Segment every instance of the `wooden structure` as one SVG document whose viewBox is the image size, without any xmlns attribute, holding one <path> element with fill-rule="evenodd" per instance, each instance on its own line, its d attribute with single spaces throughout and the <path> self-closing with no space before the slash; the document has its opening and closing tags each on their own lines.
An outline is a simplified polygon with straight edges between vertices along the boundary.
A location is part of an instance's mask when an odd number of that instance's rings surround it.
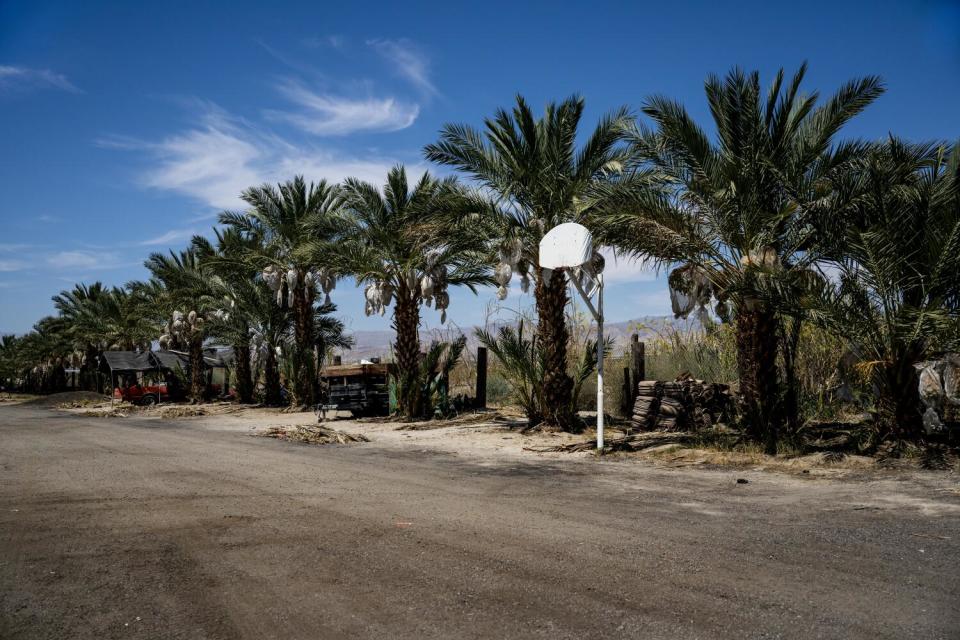
<svg viewBox="0 0 960 640">
<path fill-rule="evenodd" d="M 390 407 L 389 377 L 392 369 L 389 364 L 372 363 L 366 364 L 331 365 L 324 368 L 320 374 L 323 390 L 324 404 L 338 410 L 349 410 L 355 415 L 388 415 Z"/>
<path fill-rule="evenodd" d="M 640 341 L 638 333 L 632 333 L 630 347 L 630 367 L 623 367 L 623 387 L 621 393 L 622 402 L 621 409 L 623 415 L 630 415 L 637 396 L 637 385 L 646 379 L 645 358 L 645 343 Z"/>
<path fill-rule="evenodd" d="M 478 347 L 477 352 L 477 374 L 475 392 L 474 409 L 481 409 L 486 408 L 487 374 L 487 365 L 488 361 L 487 354 L 487 349 L 484 347 Z"/>
</svg>

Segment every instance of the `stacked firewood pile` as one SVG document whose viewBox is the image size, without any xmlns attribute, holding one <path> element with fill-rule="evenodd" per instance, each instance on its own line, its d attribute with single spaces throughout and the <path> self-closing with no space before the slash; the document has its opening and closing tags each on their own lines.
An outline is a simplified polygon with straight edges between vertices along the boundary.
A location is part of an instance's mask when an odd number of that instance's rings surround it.
<svg viewBox="0 0 960 640">
<path fill-rule="evenodd" d="M 651 430 L 670 431 L 693 431 L 710 428 L 720 423 L 728 422 L 733 405 L 733 399 L 728 385 L 722 384 L 710 383 L 690 378 L 683 378 L 673 382 L 661 381 L 640 381 L 637 386 L 637 396 L 632 410 L 631 426 L 635 429 L 647 431 Z"/>
</svg>

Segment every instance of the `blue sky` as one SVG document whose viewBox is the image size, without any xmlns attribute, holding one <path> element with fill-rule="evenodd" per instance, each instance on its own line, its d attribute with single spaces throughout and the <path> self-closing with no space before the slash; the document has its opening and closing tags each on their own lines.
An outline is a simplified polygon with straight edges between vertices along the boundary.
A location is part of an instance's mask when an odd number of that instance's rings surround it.
<svg viewBox="0 0 960 640">
<path fill-rule="evenodd" d="M 417 170 L 427 168 L 420 151 L 448 120 L 477 125 L 520 92 L 535 106 L 577 92 L 587 98 L 587 124 L 619 105 L 637 108 L 648 95 L 662 94 L 681 99 L 699 121 L 707 122 L 702 83 L 708 72 L 724 73 L 734 65 L 759 70 L 767 81 L 780 65 L 792 70 L 809 60 L 807 89 L 829 94 L 850 77 L 873 73 L 885 79 L 889 92 L 846 130 L 847 135 L 878 139 L 890 132 L 913 139 L 960 138 L 960 2 L 778 2 L 567 3 L 504 2 L 456 3 L 49 2 L 8 0 L 0 4 L 0 294 L 0 332 L 24 332 L 53 308 L 49 297 L 79 281 L 119 284 L 145 276 L 142 263 L 148 252 L 182 247 L 193 233 L 208 232 L 219 210 L 240 207 L 235 195 L 247 185 L 303 174 L 309 179 L 339 179 L 351 175 L 378 182 L 397 161 Z M 616 264 L 607 295 L 608 318 L 614 321 L 668 312 L 664 281 L 634 264 Z M 343 281 L 334 297 L 349 326 L 358 329 L 387 328 L 388 318 L 364 318 L 360 293 Z M 482 321 L 493 291 L 475 297 L 467 292 L 454 293 L 450 316 L 463 327 Z M 529 297 L 514 294 L 504 304 L 510 310 L 529 303 Z M 436 314 L 427 309 L 426 323 L 437 325 Z"/>
</svg>

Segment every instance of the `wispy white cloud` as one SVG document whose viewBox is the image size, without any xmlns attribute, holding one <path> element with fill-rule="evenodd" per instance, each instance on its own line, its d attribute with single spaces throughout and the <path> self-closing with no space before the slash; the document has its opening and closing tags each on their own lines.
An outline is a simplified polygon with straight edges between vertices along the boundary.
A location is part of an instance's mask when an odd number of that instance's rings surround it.
<svg viewBox="0 0 960 640">
<path fill-rule="evenodd" d="M 391 64 L 399 75 L 407 80 L 427 96 L 433 96 L 439 93 L 430 79 L 430 62 L 427 56 L 413 43 L 409 40 L 405 39 L 392 40 L 388 39 L 376 39 L 367 41 L 368 45 L 372 47 Z"/>
<path fill-rule="evenodd" d="M 318 48 L 327 47 L 335 49 L 341 49 L 347 44 L 347 39 L 343 36 L 336 34 L 328 34 L 328 35 L 306 38 L 301 41 L 304 46 L 310 48 Z"/>
<path fill-rule="evenodd" d="M 174 229 L 152 238 L 139 242 L 139 245 L 144 246 L 166 245 L 171 243 L 189 239 L 200 232 L 196 229 L 192 228 Z"/>
<path fill-rule="evenodd" d="M 397 159 L 377 156 L 358 157 L 332 149 L 291 142 L 243 119 L 237 118 L 209 103 L 196 126 L 157 142 L 151 142 L 115 136 L 99 140 L 100 146 L 146 152 L 153 164 L 140 177 L 144 186 L 183 194 L 216 209 L 230 209 L 244 206 L 239 196 L 246 188 L 266 182 L 279 182 L 297 174 L 305 175 L 308 180 L 338 181 L 351 176 L 379 184 Z"/>
<path fill-rule="evenodd" d="M 14 272 L 24 270 L 29 264 L 21 260 L 13 259 L 2 259 L 0 262 L 0 272 Z"/>
<path fill-rule="evenodd" d="M 68 250 L 54 252 L 46 255 L 44 261 L 47 267 L 54 270 L 87 270 L 98 271 L 125 268 L 141 264 L 141 261 L 125 261 L 117 254 L 113 252 L 76 250 Z"/>
<path fill-rule="evenodd" d="M 0 252 L 19 252 L 35 248 L 40 245 L 24 243 L 0 243 Z"/>
<path fill-rule="evenodd" d="M 46 69 L 38 69 L 20 66 L 0 65 L 0 90 L 25 90 L 43 88 L 52 88 L 75 93 L 80 93 L 79 89 L 62 74 Z"/>
<path fill-rule="evenodd" d="M 612 316 L 618 316 L 617 311 L 623 308 L 631 309 L 627 315 L 632 317 L 672 315 L 669 292 L 665 284 L 659 284 L 655 290 L 642 291 L 628 300 L 627 304 L 623 304 L 613 307 L 608 302 L 608 309 L 612 309 Z"/>
<path fill-rule="evenodd" d="M 288 80 L 277 87 L 280 93 L 300 108 L 296 111 L 269 110 L 264 113 L 269 119 L 286 121 L 307 132 L 318 136 L 343 135 L 359 131 L 396 131 L 411 126 L 419 114 L 419 105 L 402 102 L 392 97 L 356 99 L 314 92 L 296 81 Z"/>
<path fill-rule="evenodd" d="M 611 248 L 603 248 L 600 252 L 605 257 L 604 277 L 605 283 L 612 284 L 630 282 L 648 282 L 657 279 L 657 274 L 654 268 L 638 260 L 626 257 L 617 257 Z"/>
<path fill-rule="evenodd" d="M 101 261 L 99 255 L 91 252 L 75 251 L 59 251 L 47 257 L 47 264 L 56 268 L 92 268 L 97 266 Z"/>
</svg>

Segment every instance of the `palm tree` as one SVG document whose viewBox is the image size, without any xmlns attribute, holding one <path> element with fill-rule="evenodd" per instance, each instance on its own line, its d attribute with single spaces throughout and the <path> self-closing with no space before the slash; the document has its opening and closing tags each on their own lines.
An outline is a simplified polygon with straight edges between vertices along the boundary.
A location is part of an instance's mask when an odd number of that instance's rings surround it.
<svg viewBox="0 0 960 640">
<path fill-rule="evenodd" d="M 128 287 L 114 287 L 109 290 L 108 295 L 98 297 L 88 308 L 83 321 L 91 335 L 99 338 L 104 350 L 147 350 L 156 336 L 156 328 L 158 324 L 151 314 L 153 310 L 145 307 L 145 290 Z"/>
<path fill-rule="evenodd" d="M 799 91 L 806 69 L 804 64 L 786 85 L 782 69 L 764 96 L 757 74 L 734 69 L 724 79 L 711 75 L 704 84 L 717 135 L 714 143 L 679 103 L 661 96 L 648 99 L 641 110 L 655 123 L 653 131 L 633 124 L 627 131 L 638 165 L 659 175 L 661 197 L 632 204 L 626 199 L 615 202 L 599 223 L 605 237 L 627 253 L 665 265 L 683 265 L 669 279 L 684 313 L 714 297 L 720 314 L 724 318 L 733 307 L 740 388 L 748 430 L 774 452 L 785 413 L 795 416 L 795 406 L 784 409 L 777 353 L 791 363 L 802 317 L 796 316 L 787 337 L 784 310 L 795 307 L 793 298 L 816 279 L 811 269 L 823 256 L 822 236 L 828 233 L 836 205 L 830 195 L 833 183 L 866 148 L 859 142 L 834 142 L 841 127 L 883 93 L 880 79 L 870 76 L 847 83 L 819 108 L 817 93 L 802 95 Z M 787 379 L 792 380 L 792 367 L 788 366 Z"/>
<path fill-rule="evenodd" d="M 417 380 L 420 367 L 420 309 L 423 304 L 432 305 L 441 313 L 441 322 L 445 321 L 449 300 L 448 285 L 465 285 L 475 292 L 476 286 L 493 283 L 484 266 L 484 237 L 475 230 L 451 220 L 450 212 L 467 196 L 453 179 L 438 180 L 425 173 L 411 190 L 404 166 L 396 166 L 389 172 L 382 192 L 371 184 L 352 179 L 346 181 L 343 190 L 344 208 L 353 217 L 339 252 L 343 271 L 355 274 L 358 284 L 366 284 L 366 312 L 383 314 L 395 299 L 392 324 L 396 332 L 397 399 L 399 412 L 407 417 L 420 417 L 422 396 Z M 329 250 L 324 246 L 319 246 L 317 253 Z"/>
<path fill-rule="evenodd" d="M 155 324 L 144 315 L 140 299 L 130 291 L 121 287 L 106 288 L 99 281 L 89 285 L 80 284 L 53 297 L 54 304 L 64 322 L 64 331 L 71 342 L 74 352 L 70 357 L 72 363 L 81 365 L 81 379 L 90 390 L 103 391 L 103 380 L 98 371 L 99 357 L 104 350 L 123 350 L 148 349 L 155 334 Z"/>
<path fill-rule="evenodd" d="M 881 437 L 916 438 L 921 434 L 922 424 L 915 364 L 940 352 L 960 348 L 960 185 L 960 144 L 950 152 L 942 145 L 909 144 L 893 138 L 875 147 L 840 188 L 847 203 L 843 233 L 838 237 L 836 265 L 839 273 L 833 282 L 828 282 L 815 300 L 814 319 L 847 340 L 878 393 L 877 411 Z"/>
<path fill-rule="evenodd" d="M 21 374 L 23 369 L 22 360 L 19 353 L 23 339 L 13 334 L 7 334 L 5 335 L 0 335 L 0 385 L 6 390 L 18 387 L 20 383 Z"/>
<path fill-rule="evenodd" d="M 211 335 L 231 345 L 234 354 L 237 398 L 241 403 L 253 403 L 254 389 L 251 347 L 254 325 L 258 320 L 262 292 L 257 290 L 266 286 L 256 278 L 258 270 L 246 260 L 247 254 L 259 248 L 258 240 L 251 236 L 243 234 L 233 227 L 214 229 L 216 245 L 202 236 L 195 236 L 190 244 L 201 260 L 218 277 L 208 279 L 208 305 L 215 307 L 208 330 Z"/>
<path fill-rule="evenodd" d="M 261 368 L 264 387 L 264 403 L 273 406 L 282 404 L 282 389 L 280 372 L 279 353 L 289 352 L 293 330 L 293 319 L 291 310 L 276 305 L 274 293 L 261 281 L 257 281 L 249 291 L 254 295 L 245 300 L 245 307 L 254 321 L 252 325 L 253 329 L 252 345 L 256 354 L 256 369 L 253 376 L 254 381 L 260 379 Z"/>
<path fill-rule="evenodd" d="M 486 121 L 483 133 L 465 124 L 448 124 L 442 129 L 439 141 L 424 148 L 427 159 L 462 170 L 495 196 L 494 205 L 486 209 L 486 221 L 494 226 L 502 260 L 496 271 L 503 297 L 512 271 L 519 272 L 524 291 L 532 274 L 538 321 L 538 341 L 544 353 L 544 408 L 546 421 L 570 430 L 576 424 L 569 403 L 574 384 L 567 372 L 567 330 L 564 311 L 568 300 L 565 274 L 541 271 L 538 258 L 539 241 L 552 227 L 565 222 L 587 222 L 594 210 L 629 186 L 629 182 L 615 179 L 631 157 L 619 143 L 629 115 L 623 108 L 604 118 L 580 147 L 576 143 L 585 101 L 574 96 L 558 104 L 548 104 L 542 118 L 537 119 L 524 99 L 518 95 L 512 112 L 502 109 Z"/>
<path fill-rule="evenodd" d="M 29 391 L 43 393 L 62 391 L 65 387 L 66 381 L 64 367 L 73 351 L 73 344 L 68 330 L 69 325 L 63 318 L 56 316 L 47 316 L 38 321 L 34 326 L 32 331 L 15 341 L 13 354 L 14 364 L 25 383 L 24 387 Z"/>
<path fill-rule="evenodd" d="M 296 400 L 303 407 L 314 403 L 316 380 L 316 366 L 314 358 L 313 304 L 320 289 L 327 295 L 334 285 L 336 275 L 328 268 L 327 256 L 333 256 L 334 239 L 344 223 L 339 213 L 339 189 L 325 181 L 307 185 L 300 175 L 275 187 L 267 184 L 248 189 L 240 196 L 251 207 L 246 213 L 224 212 L 220 217 L 220 222 L 258 240 L 259 248 L 246 253 L 248 261 L 263 271 L 263 278 L 277 294 L 278 303 L 292 309 L 294 314 L 295 344 L 293 355 Z M 314 248 L 322 241 L 328 244 L 330 251 L 305 251 L 306 246 Z"/>
<path fill-rule="evenodd" d="M 81 379 L 87 389 L 102 391 L 102 380 L 97 371 L 97 359 L 104 347 L 104 338 L 102 330 L 103 319 L 100 313 L 102 306 L 102 298 L 111 295 L 110 289 L 105 288 L 99 280 L 91 285 L 77 284 L 70 290 L 65 290 L 53 297 L 54 305 L 61 317 L 68 322 L 68 331 L 74 342 L 75 348 L 83 352 L 81 367 Z"/>
<path fill-rule="evenodd" d="M 213 275 L 210 269 L 204 265 L 200 255 L 195 249 L 191 248 L 177 253 L 172 251 L 168 255 L 152 253 L 144 264 L 153 276 L 155 293 L 154 306 L 168 317 L 165 334 L 160 337 L 161 346 L 172 345 L 187 348 L 190 365 L 190 397 L 193 402 L 199 402 L 204 399 L 206 388 L 204 370 L 203 343 L 209 332 L 207 320 L 220 307 L 210 299 L 215 287 L 211 282 Z"/>
<path fill-rule="evenodd" d="M 318 365 L 322 365 L 331 351 L 335 349 L 349 349 L 355 344 L 352 337 L 345 335 L 345 324 L 334 315 L 337 308 L 333 303 L 326 303 L 314 306 L 314 339 Z"/>
</svg>

